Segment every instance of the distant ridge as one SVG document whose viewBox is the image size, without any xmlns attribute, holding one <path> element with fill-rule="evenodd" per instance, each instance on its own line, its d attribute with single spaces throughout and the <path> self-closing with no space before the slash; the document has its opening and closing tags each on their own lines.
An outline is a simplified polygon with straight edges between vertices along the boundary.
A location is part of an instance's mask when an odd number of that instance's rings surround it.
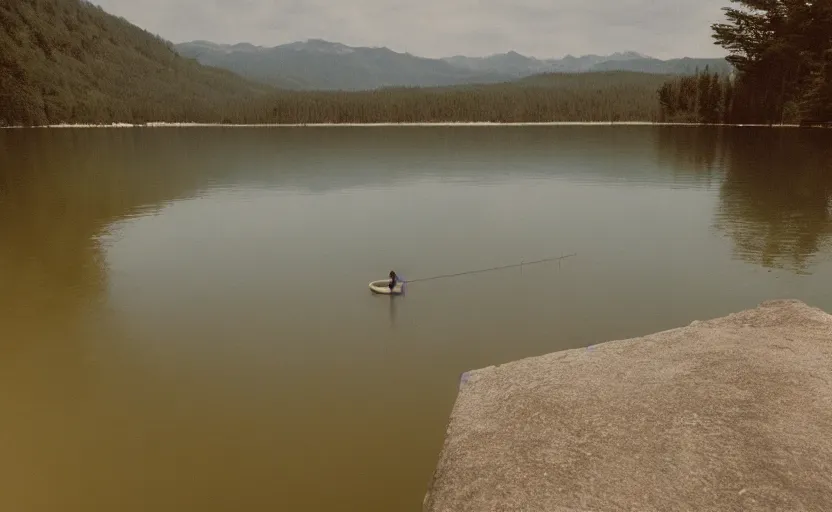
<svg viewBox="0 0 832 512">
<path fill-rule="evenodd" d="M 473 70 L 438 59 L 426 59 L 381 48 L 355 48 L 318 39 L 278 47 L 285 60 L 272 69 L 274 88 L 181 56 L 170 43 L 83 0 L 19 0 L 0 2 L 0 126 L 139 125 L 147 123 L 205 123 L 213 125 L 415 123 L 511 123 L 656 121 L 661 113 L 656 91 L 670 79 L 669 75 L 619 71 L 584 73 L 543 72 L 524 77 L 542 61 L 513 52 L 492 58 L 516 66 L 508 72 Z M 199 40 L 188 45 L 196 54 L 217 55 L 240 62 L 262 59 L 270 65 L 274 50 L 245 43 L 221 45 Z M 321 88 L 321 80 L 327 88 L 374 89 L 352 93 L 286 90 Z M 629 52 L 607 57 L 627 61 L 643 57 Z M 567 62 L 606 61 L 597 56 L 562 59 Z M 304 72 L 301 76 L 286 74 L 293 69 Z M 269 71 L 267 64 L 255 68 Z"/>
<path fill-rule="evenodd" d="M 429 59 L 394 52 L 386 48 L 352 47 L 319 39 L 311 39 L 304 42 L 291 43 L 272 48 L 216 44 L 203 41 L 179 44 L 175 49 L 183 56 L 196 59 L 201 64 L 225 69 L 265 84 L 296 89 L 339 90 L 366 90 L 388 87 L 408 86 L 413 87 L 446 86 L 476 83 L 494 83 L 510 81 L 512 76 L 491 72 L 479 72 L 458 67 L 439 59 Z"/>
<path fill-rule="evenodd" d="M 630 71 L 660 74 L 689 74 L 706 67 L 717 72 L 728 73 L 732 67 L 723 59 L 675 59 L 664 61 L 631 51 L 602 55 L 567 56 L 561 59 L 541 59 L 525 56 L 515 51 L 483 57 L 454 56 L 440 59 L 423 58 L 406 53 L 398 53 L 387 48 L 353 47 L 320 39 L 310 39 L 269 48 L 240 43 L 232 45 L 198 41 L 176 45 L 176 49 L 181 55 L 196 59 L 202 64 L 222 68 L 259 82 L 279 87 L 316 90 L 368 90 L 386 87 L 428 87 L 483 83 L 506 82 L 541 73 L 578 73 L 600 71 Z"/>
</svg>

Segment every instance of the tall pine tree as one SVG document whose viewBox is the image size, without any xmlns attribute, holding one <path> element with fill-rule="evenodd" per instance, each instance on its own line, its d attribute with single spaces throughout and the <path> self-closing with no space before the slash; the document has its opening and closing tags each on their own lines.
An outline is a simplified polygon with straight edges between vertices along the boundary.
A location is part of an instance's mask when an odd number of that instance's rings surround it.
<svg viewBox="0 0 832 512">
<path fill-rule="evenodd" d="M 736 93 L 743 96 L 734 100 L 744 108 L 735 113 L 738 121 L 778 123 L 793 115 L 794 105 L 802 104 L 807 105 L 803 115 L 824 115 L 817 102 L 809 102 L 809 94 L 822 94 L 825 80 L 822 70 L 825 52 L 832 47 L 832 0 L 731 0 L 737 6 L 724 9 L 727 22 L 712 25 L 714 39 L 729 52 L 728 60 L 737 68 L 739 84 Z"/>
</svg>

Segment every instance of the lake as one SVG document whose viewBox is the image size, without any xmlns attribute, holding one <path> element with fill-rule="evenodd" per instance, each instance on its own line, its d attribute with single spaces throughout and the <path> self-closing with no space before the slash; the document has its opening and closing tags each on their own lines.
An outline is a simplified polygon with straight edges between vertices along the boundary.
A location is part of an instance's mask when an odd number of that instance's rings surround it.
<svg viewBox="0 0 832 512">
<path fill-rule="evenodd" d="M 272 510 L 417 511 L 431 478 L 462 372 L 531 356 L 651 333 L 753 307 L 767 299 L 797 298 L 832 312 L 832 131 L 791 129 L 623 126 L 385 127 L 72 129 L 0 131 L 0 466 L 0 509 L 79 512 Z M 403 297 L 373 296 L 366 285 L 394 270 L 409 281 L 575 253 L 566 260 L 409 284 Z"/>
</svg>

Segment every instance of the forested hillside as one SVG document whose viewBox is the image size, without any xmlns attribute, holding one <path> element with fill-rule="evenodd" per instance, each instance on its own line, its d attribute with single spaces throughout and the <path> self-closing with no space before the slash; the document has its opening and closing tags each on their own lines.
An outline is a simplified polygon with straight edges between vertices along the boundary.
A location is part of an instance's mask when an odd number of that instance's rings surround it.
<svg viewBox="0 0 832 512">
<path fill-rule="evenodd" d="M 710 80 L 710 85 L 700 76 L 695 84 L 686 78 L 673 79 L 660 90 L 663 115 L 669 118 L 687 118 L 694 121 L 709 122 L 716 118 L 729 123 L 765 123 L 832 122 L 832 1 L 788 0 L 732 0 L 737 6 L 726 9 L 727 23 L 712 25 L 713 35 L 716 42 L 730 52 L 728 59 L 738 71 L 732 80 Z M 718 116 L 704 112 L 713 106 L 719 109 Z M 713 100 L 719 94 L 723 95 L 720 101 Z"/>
<path fill-rule="evenodd" d="M 247 118 L 256 117 L 258 122 L 331 123 L 432 122 L 545 122 L 556 121 L 597 122 L 620 121 L 658 121 L 659 109 L 655 101 L 655 90 L 666 80 L 666 76 L 619 72 L 580 74 L 554 74 L 531 77 L 512 84 L 474 85 L 443 88 L 397 88 L 360 92 L 290 92 L 279 94 L 268 112 L 253 110 Z"/>
<path fill-rule="evenodd" d="M 659 100 L 661 108 L 661 121 L 668 122 L 701 123 L 711 124 L 731 123 L 734 93 L 734 84 L 729 75 L 721 75 L 717 73 L 713 73 L 707 68 L 691 76 L 674 77 L 663 84 L 659 90 Z"/>
<path fill-rule="evenodd" d="M 228 72 L 201 66 L 176 54 L 170 44 L 88 3 L 75 0 L 0 0 L 0 124 L 23 124 L 107 122 L 121 121 L 186 120 L 212 113 L 219 115 L 218 105 L 233 101 L 249 100 L 270 90 L 266 86 L 252 84 Z"/>
<path fill-rule="evenodd" d="M 0 125 L 37 125 L 67 123 L 142 123 L 152 121 L 214 123 L 288 123 L 516 122 L 579 121 L 652 121 L 658 118 L 659 108 L 655 101 L 655 91 L 667 77 L 623 72 L 540 75 L 512 83 L 434 88 L 391 88 L 360 92 L 324 92 L 279 90 L 253 84 L 230 73 L 206 67 L 175 54 L 171 44 L 80 0 L 0 0 L 0 71 Z"/>
</svg>

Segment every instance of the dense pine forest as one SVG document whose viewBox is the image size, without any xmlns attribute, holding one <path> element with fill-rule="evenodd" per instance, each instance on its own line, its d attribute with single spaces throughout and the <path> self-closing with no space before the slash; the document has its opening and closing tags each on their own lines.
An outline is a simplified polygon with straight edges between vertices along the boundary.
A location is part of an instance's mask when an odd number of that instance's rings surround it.
<svg viewBox="0 0 832 512">
<path fill-rule="evenodd" d="M 714 40 L 730 52 L 728 60 L 736 70 L 729 76 L 704 69 L 691 76 L 672 76 L 625 72 L 608 72 L 541 75 L 499 84 L 437 88 L 401 88 L 356 92 L 322 92 L 281 90 L 248 81 L 229 72 L 205 66 L 177 54 L 172 44 L 82 0 L 0 0 L 0 126 L 75 123 L 140 123 L 151 122 L 246 123 L 519 122 L 571 121 L 588 122 L 656 121 L 704 123 L 784 123 L 832 121 L 832 0 L 731 0 L 739 6 L 725 9 L 728 22 L 712 25 Z"/>
<path fill-rule="evenodd" d="M 832 0 L 731 0 L 739 6 L 725 9 L 727 22 L 712 25 L 714 41 L 730 52 L 728 59 L 738 71 L 730 78 L 701 73 L 694 77 L 676 77 L 660 87 L 659 98 L 663 119 L 708 123 L 716 122 L 737 123 L 816 123 L 832 121 Z"/>
<path fill-rule="evenodd" d="M 731 116 L 734 93 L 734 83 L 730 76 L 711 73 L 707 68 L 691 76 L 681 76 L 672 78 L 663 84 L 659 90 L 659 100 L 661 109 L 660 120 L 664 122 L 720 124 L 732 122 Z"/>
<path fill-rule="evenodd" d="M 183 118 L 214 109 L 217 102 L 244 101 L 268 92 L 266 87 L 249 83 L 228 72 L 204 67 L 178 56 L 170 44 L 88 3 L 77 0 L 0 0 L 0 124 L 40 124 L 64 122 L 105 122 L 163 118 Z"/>
<path fill-rule="evenodd" d="M 655 89 L 668 77 L 638 73 L 610 72 L 606 73 L 539 75 L 515 83 L 441 88 L 400 88 L 361 92 L 282 92 L 231 112 L 224 122 L 333 123 L 364 123 L 467 122 L 628 121 L 657 120 L 660 112 L 655 100 Z"/>
<path fill-rule="evenodd" d="M 150 121 L 224 123 L 333 123 L 486 121 L 507 122 L 568 121 L 657 121 L 659 112 L 654 93 L 668 76 L 621 72 L 536 76 L 513 83 L 429 89 L 386 89 L 362 92 L 311 92 L 283 91 L 247 81 L 226 71 L 206 67 L 178 55 L 170 43 L 81 0 L 0 0 L 0 125 L 37 125 L 67 123 L 142 123 Z"/>
</svg>

